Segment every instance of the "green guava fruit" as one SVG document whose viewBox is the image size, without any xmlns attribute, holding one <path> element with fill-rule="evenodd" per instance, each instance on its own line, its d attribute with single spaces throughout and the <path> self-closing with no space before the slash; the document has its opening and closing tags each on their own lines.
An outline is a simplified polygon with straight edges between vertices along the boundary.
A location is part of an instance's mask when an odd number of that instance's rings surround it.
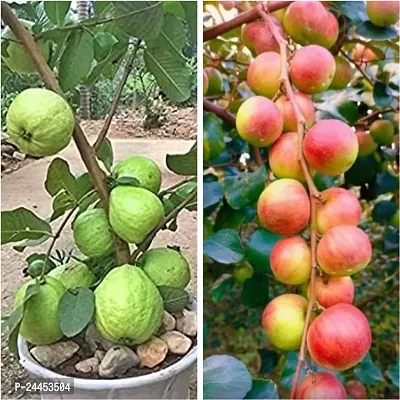
<svg viewBox="0 0 400 400">
<path fill-rule="evenodd" d="M 9 27 L 7 25 L 2 34 L 2 47 L 7 45 L 5 53 L 2 50 L 2 59 L 9 69 L 13 72 L 21 74 L 30 74 L 37 73 L 35 63 L 22 44 L 16 42 L 16 37 Z M 50 43 L 42 40 L 36 42 L 41 54 L 47 63 L 50 56 Z M 32 28 L 35 22 L 20 19 L 20 21 L 28 31 L 32 32 Z M 4 40 L 6 39 L 12 39 L 10 40 Z"/>
<path fill-rule="evenodd" d="M 76 245 L 83 254 L 89 257 L 95 257 L 99 258 L 104 256 L 111 252 L 114 242 L 112 231 L 105 211 L 101 208 L 94 208 L 96 209 L 87 210 L 83 212 L 77 217 L 72 226 L 74 239 Z"/>
<path fill-rule="evenodd" d="M 161 170 L 155 162 L 149 158 L 142 156 L 133 156 L 123 160 L 116 165 L 113 170 L 113 174 L 115 178 L 124 177 L 133 177 L 139 180 L 140 186 L 156 194 L 157 194 L 161 186 Z"/>
<path fill-rule="evenodd" d="M 94 322 L 99 333 L 105 338 L 111 342 L 130 345 L 143 343 L 151 337 L 158 330 L 161 325 L 163 314 L 163 300 L 157 288 L 154 284 L 141 269 L 135 266 L 125 264 L 110 271 L 95 291 L 95 311 Z"/>
<path fill-rule="evenodd" d="M 86 264 L 76 261 L 72 261 L 68 263 L 55 268 L 48 273 L 47 276 L 53 277 L 61 282 L 67 289 L 72 288 L 89 288 L 95 281 L 95 276 Z"/>
<path fill-rule="evenodd" d="M 20 335 L 30 343 L 36 345 L 45 345 L 54 343 L 61 339 L 63 335 L 59 327 L 58 308 L 59 302 L 66 289 L 61 282 L 54 278 L 46 276 L 44 281 L 40 286 L 39 292 L 25 302 L 24 313 L 20 329 Z M 36 282 L 32 279 L 24 283 L 18 290 L 15 297 L 14 304 L 15 308 L 19 307 L 23 302 L 27 288 Z"/>
<path fill-rule="evenodd" d="M 164 215 L 164 209 L 161 201 L 156 195 L 146 189 L 130 186 L 118 186 L 111 191 L 109 203 L 109 219 L 112 228 L 117 235 L 129 243 L 139 244 L 145 239 L 147 235 L 159 225 Z"/>
<path fill-rule="evenodd" d="M 25 90 L 15 97 L 9 108 L 6 118 L 7 132 L 9 136 L 20 148 L 24 153 L 38 157 L 54 155 L 64 148 L 70 143 L 75 123 L 75 119 L 71 109 L 66 101 L 59 95 L 49 90 L 37 88 L 33 88 Z"/>
<path fill-rule="evenodd" d="M 144 271 L 154 283 L 157 286 L 169 286 L 183 289 L 187 286 L 190 280 L 190 267 L 188 262 L 184 256 L 179 252 L 175 250 L 167 248 L 154 248 L 144 253 L 138 261 L 141 263 Z"/>
</svg>

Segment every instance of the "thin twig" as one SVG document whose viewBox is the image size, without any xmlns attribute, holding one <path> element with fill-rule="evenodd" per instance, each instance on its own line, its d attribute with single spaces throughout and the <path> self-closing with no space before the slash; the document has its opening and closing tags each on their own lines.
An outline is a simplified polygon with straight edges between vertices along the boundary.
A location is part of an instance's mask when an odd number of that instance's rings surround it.
<svg viewBox="0 0 400 400">
<path fill-rule="evenodd" d="M 137 51 L 139 50 L 141 41 L 139 40 L 133 51 L 128 56 L 123 74 L 120 80 L 115 94 L 111 105 L 110 110 L 106 118 L 103 126 L 93 146 L 94 150 L 98 150 L 101 146 L 106 137 L 114 115 L 116 111 L 125 85 L 127 81 L 128 77 L 131 72 L 133 67 L 133 63 L 136 57 Z"/>
<path fill-rule="evenodd" d="M 14 34 L 22 43 L 31 57 L 47 88 L 63 96 L 65 96 L 61 89 L 55 76 L 41 54 L 31 34 L 25 28 L 14 14 L 10 6 L 5 2 L 1 2 L 1 14 L 2 19 L 10 28 Z M 78 122 L 76 122 L 73 133 L 73 137 L 82 159 L 90 175 L 93 184 L 99 196 L 104 209 L 108 211 L 108 190 L 103 171 L 100 167 L 95 154 Z M 127 243 L 118 238 L 116 241 L 116 257 L 118 263 L 124 263 L 129 261 L 130 251 Z"/>
<path fill-rule="evenodd" d="M 347 60 L 353 64 L 356 68 L 364 77 L 371 85 L 375 85 L 374 84 L 372 80 L 368 75 L 361 67 L 360 65 L 359 65 L 342 50 L 340 50 L 340 52 Z"/>
<path fill-rule="evenodd" d="M 233 126 L 236 126 L 236 119 L 234 115 L 230 113 L 220 106 L 208 100 L 204 99 L 203 100 L 203 107 L 204 109 L 213 113 L 222 119 L 229 124 Z"/>
<path fill-rule="evenodd" d="M 260 167 L 264 164 L 259 147 L 258 147 L 254 145 L 253 144 L 252 149 L 256 163 L 257 166 Z"/>
<path fill-rule="evenodd" d="M 193 181 L 197 179 L 197 177 L 193 177 L 191 178 L 187 178 L 183 180 L 176 183 L 177 184 L 172 185 L 161 191 L 158 195 L 160 198 L 171 192 L 175 189 L 189 182 Z"/>
<path fill-rule="evenodd" d="M 399 111 L 393 108 L 394 107 L 390 107 L 385 109 L 375 111 L 370 114 L 359 119 L 354 125 L 356 125 L 361 124 L 382 114 L 382 115 L 391 112 L 397 112 Z"/>
<path fill-rule="evenodd" d="M 182 202 L 164 218 L 156 229 L 146 237 L 145 241 L 141 243 L 138 247 L 133 253 L 131 259 L 131 264 L 134 264 L 140 253 L 144 253 L 148 249 L 152 242 L 155 237 L 159 231 L 165 228 L 166 224 L 170 221 L 175 219 L 181 210 L 183 210 L 186 206 L 190 204 L 197 195 L 197 188 L 195 188 L 186 199 Z"/>
</svg>

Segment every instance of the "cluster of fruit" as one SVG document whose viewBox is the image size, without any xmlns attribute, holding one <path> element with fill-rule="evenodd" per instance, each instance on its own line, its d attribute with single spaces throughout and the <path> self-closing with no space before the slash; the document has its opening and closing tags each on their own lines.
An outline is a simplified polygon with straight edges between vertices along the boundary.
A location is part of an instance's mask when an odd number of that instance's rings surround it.
<svg viewBox="0 0 400 400">
<path fill-rule="evenodd" d="M 265 188 L 258 201 L 257 212 L 261 225 L 270 231 L 284 236 L 273 248 L 270 260 L 271 268 L 277 280 L 287 285 L 300 285 L 303 296 L 295 294 L 279 295 L 267 305 L 262 315 L 262 324 L 271 343 L 283 350 L 298 350 L 301 344 L 310 289 L 308 284 L 312 266 L 311 252 L 306 240 L 299 235 L 310 222 L 310 197 L 303 185 L 306 181 L 298 155 L 297 119 L 291 102 L 285 95 L 279 95 L 281 83 L 281 62 L 280 49 L 266 21 L 256 21 L 242 27 L 242 41 L 254 57 L 247 71 L 247 85 L 255 95 L 245 100 L 237 112 L 236 125 L 239 135 L 250 144 L 260 147 L 269 147 L 269 165 L 277 179 Z M 349 170 L 358 156 L 366 156 L 375 151 L 378 145 L 388 145 L 392 143 L 395 129 L 390 121 L 378 120 L 371 125 L 370 134 L 355 131 L 342 121 L 332 119 L 316 122 L 315 109 L 309 96 L 328 90 L 346 88 L 353 76 L 352 68 L 345 58 L 332 55 L 329 49 L 336 43 L 339 33 L 339 25 L 334 15 L 320 2 L 294 2 L 282 13 L 270 17 L 283 38 L 288 34 L 295 43 L 302 46 L 289 57 L 289 78 L 298 91 L 293 95 L 305 120 L 305 126 L 308 130 L 303 142 L 303 153 L 312 175 L 316 172 L 335 177 Z M 316 278 L 316 300 L 323 313 L 314 317 L 307 333 L 307 347 L 313 361 L 318 365 L 334 371 L 343 371 L 359 363 L 369 351 L 371 344 L 371 330 L 364 314 L 351 304 L 354 298 L 354 285 L 350 276 L 366 267 L 371 259 L 372 249 L 368 236 L 358 227 L 361 217 L 361 208 L 357 198 L 351 191 L 339 188 L 331 188 L 321 193 L 323 202 L 317 204 L 315 229 L 321 237 L 316 250 L 316 258 L 321 272 Z M 297 390 L 296 398 L 348 398 L 343 385 L 333 374 L 325 372 L 313 374 L 304 380 Z M 372 22 L 379 26 L 388 26 L 398 21 L 398 5 L 393 2 L 367 2 L 367 12 Z M 212 67 L 206 67 L 203 77 L 206 94 L 214 96 L 220 89 L 220 72 Z M 363 60 L 364 50 L 359 47 L 353 51 L 361 52 L 357 60 Z"/>
</svg>

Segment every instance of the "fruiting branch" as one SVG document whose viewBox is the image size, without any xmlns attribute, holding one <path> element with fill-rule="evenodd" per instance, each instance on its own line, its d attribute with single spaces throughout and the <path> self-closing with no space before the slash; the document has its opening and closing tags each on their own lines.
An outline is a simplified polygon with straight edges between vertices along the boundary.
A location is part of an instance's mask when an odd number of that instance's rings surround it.
<svg viewBox="0 0 400 400">
<path fill-rule="evenodd" d="M 322 197 L 314 184 L 303 153 L 303 139 L 305 131 L 305 120 L 295 99 L 293 90 L 289 78 L 287 63 L 287 43 L 267 13 L 260 7 L 258 7 L 259 15 L 266 21 L 273 36 L 279 45 L 281 61 L 281 74 L 280 79 L 287 97 L 293 108 L 297 122 L 298 144 L 298 157 L 309 189 L 310 197 L 311 216 L 310 229 L 311 255 L 311 266 L 310 295 L 305 319 L 305 323 L 302 338 L 298 361 L 291 391 L 291 399 L 295 398 L 301 368 L 304 364 L 306 353 L 306 340 L 308 328 L 310 322 L 312 310 L 315 302 L 315 280 L 317 269 L 316 251 L 317 243 L 316 220 L 316 209 L 318 200 L 322 201 Z"/>
<path fill-rule="evenodd" d="M 127 59 L 123 74 L 121 78 L 119 83 L 111 105 L 110 110 L 106 118 L 103 126 L 93 146 L 96 151 L 100 148 L 105 139 L 112 121 L 114 115 L 116 111 L 125 85 L 128 77 L 131 72 L 133 67 L 133 63 L 135 59 L 140 46 L 141 41 L 139 40 L 135 47 Z"/>
<path fill-rule="evenodd" d="M 1 6 L 2 20 L 8 25 L 14 34 L 21 42 L 33 60 L 39 73 L 41 76 L 47 88 L 55 92 L 64 97 L 64 93 L 62 91 L 54 74 L 41 54 L 32 35 L 28 32 L 14 14 L 10 6 L 6 3 L 2 1 Z M 83 161 L 90 175 L 93 185 L 98 193 L 103 207 L 108 211 L 108 197 L 109 199 L 108 189 L 104 178 L 104 174 L 96 158 L 95 153 L 78 122 L 76 122 L 73 134 L 73 138 Z M 116 256 L 118 264 L 128 262 L 130 254 L 128 244 L 117 237 L 116 242 Z"/>
<path fill-rule="evenodd" d="M 375 119 L 374 118 L 387 113 L 392 112 L 397 113 L 399 109 L 395 109 L 394 107 L 390 107 L 385 109 L 375 111 L 370 114 L 359 119 L 355 124 L 356 125 L 365 123 L 371 119 Z"/>
<path fill-rule="evenodd" d="M 340 50 L 340 52 L 343 56 L 344 57 L 356 67 L 356 68 L 364 77 L 371 85 L 375 85 L 374 84 L 372 80 L 362 68 L 351 58 L 342 50 Z"/>
<path fill-rule="evenodd" d="M 203 41 L 205 42 L 213 39 L 227 32 L 259 18 L 258 5 L 247 12 L 243 13 L 232 19 L 228 21 L 221 24 L 215 26 L 204 31 L 203 36 Z M 278 1 L 274 2 L 269 2 L 267 6 L 268 12 L 272 12 L 286 7 L 290 5 L 293 1 Z"/>
</svg>

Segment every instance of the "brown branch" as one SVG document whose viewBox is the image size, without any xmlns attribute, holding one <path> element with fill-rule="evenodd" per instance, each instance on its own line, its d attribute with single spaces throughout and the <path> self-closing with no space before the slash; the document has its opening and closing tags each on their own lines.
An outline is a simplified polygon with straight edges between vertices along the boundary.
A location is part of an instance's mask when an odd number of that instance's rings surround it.
<svg viewBox="0 0 400 400">
<path fill-rule="evenodd" d="M 296 117 L 298 137 L 298 158 L 302 167 L 307 183 L 310 194 L 311 220 L 310 225 L 311 257 L 311 279 L 310 283 L 311 289 L 305 318 L 305 322 L 300 349 L 298 361 L 291 391 L 291 399 L 295 398 L 301 368 L 304 364 L 307 349 L 306 342 L 307 333 L 315 300 L 315 280 L 317 268 L 316 251 L 317 243 L 316 220 L 316 209 L 318 200 L 323 200 L 313 181 L 303 153 L 303 139 L 305 131 L 305 120 L 295 99 L 293 90 L 289 79 L 287 53 L 287 42 L 282 36 L 269 16 L 260 6 L 259 9 L 259 15 L 265 20 L 269 27 L 272 34 L 279 45 L 281 61 L 281 74 L 280 79 L 286 93 L 287 97 L 291 103 Z"/>
<path fill-rule="evenodd" d="M 375 85 L 374 84 L 372 80 L 368 75 L 361 67 L 360 65 L 359 65 L 342 50 L 340 50 L 340 52 L 347 60 L 353 64 L 356 68 L 364 77 L 371 85 Z"/>
<path fill-rule="evenodd" d="M 204 109 L 213 113 L 222 119 L 229 124 L 233 126 L 236 126 L 236 119 L 234 115 L 230 113 L 220 106 L 208 100 L 204 99 L 203 100 L 203 107 Z"/>
<path fill-rule="evenodd" d="M 228 21 L 212 27 L 204 31 L 203 36 L 203 41 L 205 42 L 213 39 L 227 32 L 243 25 L 244 24 L 257 20 L 260 17 L 256 6 L 250 10 Z M 267 8 L 269 13 L 286 7 L 290 5 L 293 1 L 272 1 L 274 2 L 269 2 Z"/>
<path fill-rule="evenodd" d="M 259 147 L 253 145 L 252 148 L 254 156 L 256 163 L 257 166 L 260 167 L 264 164 Z"/>
<path fill-rule="evenodd" d="M 193 177 L 191 178 L 187 178 L 183 180 L 176 183 L 177 184 L 172 185 L 161 191 L 158 195 L 160 198 L 167 194 L 171 192 L 175 189 L 189 182 L 193 181 L 197 179 L 197 177 Z"/>
<path fill-rule="evenodd" d="M 47 88 L 57 93 L 62 96 L 64 95 L 54 74 L 42 56 L 37 46 L 33 37 L 25 28 L 14 14 L 10 6 L 5 2 L 1 2 L 1 14 L 2 19 L 10 28 L 18 40 L 22 43 L 33 60 L 39 73 L 41 76 Z M 104 178 L 104 174 L 99 165 L 94 151 L 90 145 L 78 122 L 76 122 L 73 133 L 73 137 L 82 159 L 89 173 L 94 186 L 99 195 L 103 207 L 108 211 L 108 189 Z M 118 263 L 124 263 L 129 261 L 130 254 L 128 244 L 117 238 L 116 243 L 116 255 Z"/>
<path fill-rule="evenodd" d="M 354 125 L 356 125 L 364 123 L 370 119 L 372 119 L 379 116 L 381 114 L 385 114 L 391 112 L 397 112 L 399 111 L 392 107 L 391 107 L 384 109 L 375 111 L 370 114 L 359 119 Z"/>
<path fill-rule="evenodd" d="M 120 80 L 110 108 L 110 110 L 106 118 L 103 126 L 93 146 L 95 150 L 99 149 L 105 139 L 112 121 L 114 115 L 116 111 L 125 85 L 129 75 L 131 72 L 133 67 L 133 63 L 136 57 L 137 51 L 140 49 L 140 39 L 132 52 L 128 57 L 125 67 L 123 75 Z"/>
</svg>

